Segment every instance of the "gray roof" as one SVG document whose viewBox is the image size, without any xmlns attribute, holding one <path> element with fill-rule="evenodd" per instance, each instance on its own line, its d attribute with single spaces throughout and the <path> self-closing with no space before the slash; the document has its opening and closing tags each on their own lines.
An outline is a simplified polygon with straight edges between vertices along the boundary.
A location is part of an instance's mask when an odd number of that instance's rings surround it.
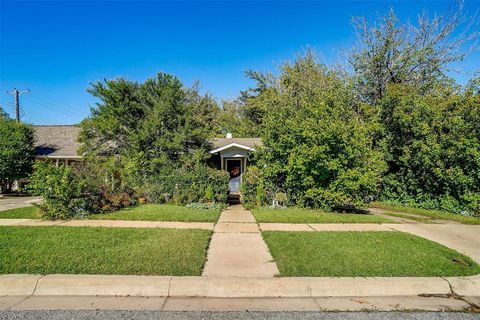
<svg viewBox="0 0 480 320">
<path fill-rule="evenodd" d="M 81 145 L 77 140 L 80 131 L 80 127 L 73 125 L 36 125 L 34 128 L 34 132 L 36 155 L 41 157 L 64 158 L 76 158 L 80 157 L 77 152 Z M 259 138 L 214 138 L 212 141 L 212 145 L 214 149 L 223 147 L 233 143 L 239 144 L 253 149 L 256 146 L 262 146 L 262 140 Z"/>
<path fill-rule="evenodd" d="M 253 148 L 256 146 L 262 146 L 263 144 L 261 138 L 215 138 L 212 140 L 213 148 L 215 149 L 223 147 L 233 143 L 242 145 L 248 147 Z"/>
<path fill-rule="evenodd" d="M 81 145 L 77 140 L 80 130 L 79 126 L 69 125 L 36 125 L 34 128 L 34 135 L 36 155 L 44 157 L 63 158 L 74 158 L 79 157 L 77 151 Z"/>
</svg>

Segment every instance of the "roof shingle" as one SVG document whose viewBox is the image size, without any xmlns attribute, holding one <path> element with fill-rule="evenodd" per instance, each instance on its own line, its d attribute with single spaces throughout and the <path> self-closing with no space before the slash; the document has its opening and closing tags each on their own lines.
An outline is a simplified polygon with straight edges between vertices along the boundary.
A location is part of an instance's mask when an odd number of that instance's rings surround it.
<svg viewBox="0 0 480 320">
<path fill-rule="evenodd" d="M 77 151 L 81 145 L 77 140 L 80 130 L 79 126 L 69 125 L 36 125 L 34 128 L 34 142 L 36 154 L 38 156 L 61 158 L 66 158 L 79 157 Z"/>
</svg>

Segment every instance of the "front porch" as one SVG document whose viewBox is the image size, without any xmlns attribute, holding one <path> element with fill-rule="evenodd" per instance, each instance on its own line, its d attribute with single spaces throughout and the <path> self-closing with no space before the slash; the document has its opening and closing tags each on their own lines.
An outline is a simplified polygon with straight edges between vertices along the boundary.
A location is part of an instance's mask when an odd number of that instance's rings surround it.
<svg viewBox="0 0 480 320">
<path fill-rule="evenodd" d="M 213 145 L 214 149 L 210 151 L 216 164 L 218 169 L 226 170 L 230 173 L 229 190 L 229 196 L 233 196 L 240 197 L 240 189 L 242 181 L 242 175 L 245 171 L 247 167 L 249 153 L 256 151 L 254 147 L 261 146 L 261 138 L 233 138 L 231 134 L 227 134 L 226 138 L 217 138 L 213 140 Z"/>
</svg>

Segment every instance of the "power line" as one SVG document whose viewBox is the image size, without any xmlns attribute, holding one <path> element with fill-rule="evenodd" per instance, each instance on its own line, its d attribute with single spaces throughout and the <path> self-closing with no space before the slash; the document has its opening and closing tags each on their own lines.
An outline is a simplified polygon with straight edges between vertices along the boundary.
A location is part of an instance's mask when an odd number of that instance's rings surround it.
<svg viewBox="0 0 480 320">
<path fill-rule="evenodd" d="M 22 116 L 25 116 L 38 121 L 40 122 L 44 122 L 47 120 L 48 122 L 48 118 L 45 116 L 39 113 L 32 111 L 26 111 L 24 107 L 21 104 L 20 109 Z"/>
<path fill-rule="evenodd" d="M 19 99 L 19 95 L 22 94 L 26 93 L 30 93 L 30 91 L 29 89 L 23 90 L 19 90 L 15 88 L 13 90 L 9 92 L 7 90 L 6 94 L 15 96 L 15 106 L 16 120 L 19 124 L 20 120 Z"/>
<path fill-rule="evenodd" d="M 32 97 L 29 97 L 29 101 L 33 103 L 47 107 L 70 117 L 81 118 L 85 117 L 84 116 L 77 112 L 60 107 L 50 103 L 38 100 L 38 98 L 32 99 Z"/>
<path fill-rule="evenodd" d="M 38 99 L 45 101 L 50 104 L 53 104 L 59 106 L 57 107 L 67 108 L 71 111 L 76 112 L 80 112 L 78 113 L 84 114 L 85 111 L 80 108 L 75 107 L 66 103 L 39 93 L 37 93 L 32 96 L 34 96 Z"/>
</svg>

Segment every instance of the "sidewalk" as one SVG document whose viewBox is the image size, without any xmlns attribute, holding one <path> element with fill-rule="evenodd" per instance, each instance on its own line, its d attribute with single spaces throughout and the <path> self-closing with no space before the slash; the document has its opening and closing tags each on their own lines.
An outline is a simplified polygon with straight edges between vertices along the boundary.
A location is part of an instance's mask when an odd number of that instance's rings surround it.
<svg viewBox="0 0 480 320">
<path fill-rule="evenodd" d="M 110 309 L 121 309 L 127 305 L 118 305 L 115 301 L 125 303 L 130 299 L 130 303 L 148 304 L 154 303 L 156 309 L 179 310 L 242 310 L 252 308 L 266 308 L 270 310 L 303 310 L 307 308 L 334 310 L 384 310 L 414 309 L 419 310 L 462 310 L 466 308 L 473 308 L 480 303 L 480 276 L 440 278 L 411 278 L 407 277 L 375 278 L 240 278 L 141 276 L 52 275 L 2 275 L 0 279 L 0 310 L 12 308 L 28 309 L 85 308 L 99 298 L 104 300 L 96 303 L 107 303 Z"/>
<path fill-rule="evenodd" d="M 52 226 L 77 227 L 101 227 L 124 228 L 162 228 L 185 229 L 198 229 L 213 230 L 214 227 L 214 223 L 204 222 L 180 222 L 158 221 L 138 221 L 116 220 L 56 220 L 52 221 L 48 220 L 30 219 L 0 219 L 0 226 L 29 226 L 33 227 Z"/>
<path fill-rule="evenodd" d="M 207 260 L 203 272 L 203 276 L 210 277 L 273 277 L 279 273 L 278 269 L 262 237 L 257 223 L 250 211 L 246 210 L 240 205 L 234 205 L 223 211 L 218 222 L 215 227 L 214 232 L 207 255 Z"/>
</svg>

